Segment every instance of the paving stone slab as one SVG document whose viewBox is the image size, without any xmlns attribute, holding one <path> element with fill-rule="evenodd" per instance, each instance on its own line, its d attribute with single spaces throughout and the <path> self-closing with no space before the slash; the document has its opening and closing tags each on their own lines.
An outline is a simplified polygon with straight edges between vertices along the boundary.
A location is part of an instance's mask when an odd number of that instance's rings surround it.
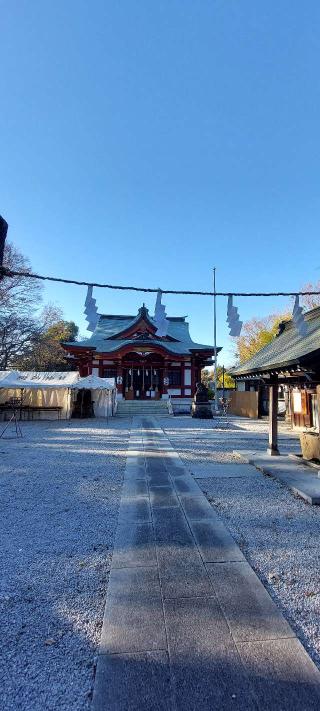
<svg viewBox="0 0 320 711">
<path fill-rule="evenodd" d="M 181 495 L 180 500 L 184 510 L 187 517 L 190 521 L 199 520 L 203 520 L 207 519 L 212 520 L 216 520 L 217 515 L 213 508 L 209 502 L 203 494 L 197 497 L 195 496 Z"/>
<path fill-rule="evenodd" d="M 115 540 L 112 561 L 112 567 L 115 568 L 157 565 L 154 535 L 152 523 L 133 524 L 127 521 L 118 525 Z"/>
<path fill-rule="evenodd" d="M 246 561 L 240 549 L 227 529 L 221 521 L 217 519 L 215 522 L 207 521 L 191 521 L 190 526 L 202 558 L 206 562 L 217 562 L 240 561 Z"/>
<path fill-rule="evenodd" d="M 175 508 L 154 509 L 154 524 L 160 579 L 164 597 L 183 597 L 213 595 L 213 590 L 202 560 L 189 527 L 182 512 Z"/>
<path fill-rule="evenodd" d="M 127 456 L 126 464 L 126 468 L 131 468 L 138 467 L 142 469 L 145 469 L 144 453 L 142 451 L 139 455 L 140 456 L 133 455 L 135 456 Z"/>
<path fill-rule="evenodd" d="M 252 465 L 234 462 L 236 463 L 209 463 L 205 465 L 192 465 L 190 468 L 195 479 L 220 478 L 256 477 L 258 476 L 256 469 Z"/>
<path fill-rule="evenodd" d="M 136 568 L 116 569 L 112 568 L 110 577 L 102 630 L 100 648 L 101 653 L 117 653 L 162 650 L 166 649 L 166 637 L 164 625 L 163 611 L 157 570 L 150 568 Z"/>
<path fill-rule="evenodd" d="M 126 498 L 128 497 L 143 496 L 148 497 L 148 485 L 146 479 L 131 479 L 129 478 L 124 480 L 122 491 L 122 497 Z"/>
<path fill-rule="evenodd" d="M 174 485 L 171 479 L 170 478 L 166 479 L 161 483 L 153 483 L 152 481 L 148 481 L 149 489 L 150 493 L 152 491 L 156 491 L 160 488 L 164 488 L 165 487 L 169 492 L 169 490 L 174 494 L 176 493 Z"/>
<path fill-rule="evenodd" d="M 188 548 L 173 544 L 168 546 L 157 545 L 157 550 L 159 570 L 162 592 L 164 598 L 181 598 L 209 596 L 214 594 L 213 589 L 199 553 L 195 546 Z"/>
<path fill-rule="evenodd" d="M 160 598 L 160 585 L 157 567 L 140 567 L 116 568 L 112 567 L 108 585 L 108 597 L 115 597 L 126 602 L 130 599 L 136 599 L 138 602 L 145 597 L 152 598 Z"/>
<path fill-rule="evenodd" d="M 289 456 L 271 457 L 264 455 L 259 452 L 246 451 L 245 455 L 248 461 L 265 474 L 273 477 L 279 480 L 283 483 L 296 494 L 312 505 L 320 505 L 320 481 L 313 470 L 299 462 L 293 462 Z"/>
<path fill-rule="evenodd" d="M 231 639 L 228 626 L 215 597 L 209 598 L 195 598 L 179 600 L 165 600 L 164 605 L 170 660 L 175 683 L 175 699 L 178 711 L 187 710 L 211 711 L 215 709 L 257 709 L 235 646 Z"/>
<path fill-rule="evenodd" d="M 154 472 L 149 472 L 148 476 L 148 480 L 150 484 L 150 485 L 159 486 L 165 486 L 165 485 L 169 486 L 171 485 L 171 481 L 169 476 L 165 470 L 164 469 L 161 473 L 160 471 Z"/>
<path fill-rule="evenodd" d="M 132 469 L 131 471 L 126 469 L 124 473 L 124 479 L 123 477 L 124 482 L 127 481 L 139 480 L 142 481 L 142 480 L 147 481 L 147 476 L 145 471 L 144 474 L 141 470 L 137 469 L 136 470 Z"/>
<path fill-rule="evenodd" d="M 198 484 L 194 481 L 191 475 L 185 474 L 186 475 L 181 475 L 177 477 L 173 476 L 172 477 L 176 491 L 180 494 L 191 494 L 196 496 L 203 495 L 203 493 L 200 488 Z"/>
<path fill-rule="evenodd" d="M 305 484 L 301 485 L 301 482 L 293 482 L 289 485 L 293 492 L 299 496 L 312 505 L 320 505 L 320 493 L 319 484 L 318 486 L 311 484 Z"/>
<path fill-rule="evenodd" d="M 163 620 L 162 600 L 155 598 L 146 598 L 138 604 L 136 599 L 120 600 L 117 596 L 107 598 L 100 645 L 101 653 L 118 653 L 157 650 L 166 650 L 166 638 Z"/>
<path fill-rule="evenodd" d="M 150 489 L 150 500 L 152 508 L 167 507 L 179 507 L 179 501 L 172 487 L 173 486 L 151 486 Z"/>
<path fill-rule="evenodd" d="M 164 600 L 164 610 L 170 655 L 178 651 L 195 659 L 201 656 L 210 654 L 213 649 L 230 644 L 232 641 L 229 628 L 213 589 L 211 589 L 211 595 L 204 598 L 192 597 L 188 599 L 170 599 Z"/>
<path fill-rule="evenodd" d="M 172 466 L 166 464 L 166 469 L 171 478 L 175 480 L 178 478 L 188 475 L 188 470 L 184 467 L 170 467 Z"/>
<path fill-rule="evenodd" d="M 301 644 L 297 639 L 282 639 L 278 640 L 236 644 L 245 670 L 248 675 L 260 709 L 264 711 L 319 711 L 320 705 L 320 673 L 313 663 Z"/>
<path fill-rule="evenodd" d="M 166 466 L 169 472 L 174 475 L 185 474 L 187 473 L 187 469 L 181 461 L 176 459 L 171 455 L 167 459 L 165 463 Z"/>
<path fill-rule="evenodd" d="M 184 552 L 183 559 L 181 555 L 179 561 L 176 565 L 176 559 L 173 554 L 168 556 L 160 552 L 159 557 L 159 572 L 161 581 L 161 585 L 164 599 L 188 598 L 196 596 L 199 597 L 206 597 L 212 593 L 212 587 L 200 560 L 193 554 Z"/>
<path fill-rule="evenodd" d="M 151 522 L 151 511 L 149 499 L 146 497 L 140 497 L 130 497 L 122 498 L 120 505 L 119 512 L 119 522 L 131 520 L 130 521 L 138 523 L 147 522 Z"/>
<path fill-rule="evenodd" d="M 167 476 L 168 476 L 168 473 L 166 468 L 163 462 L 159 460 L 158 462 L 147 462 L 146 465 L 147 474 L 150 475 L 159 475 L 163 474 Z"/>
<path fill-rule="evenodd" d="M 184 514 L 181 509 L 176 509 L 163 507 L 161 510 L 154 510 L 153 514 L 154 520 L 155 537 L 158 547 L 171 545 L 175 547 L 179 546 L 182 548 L 195 548 L 195 543 Z"/>
<path fill-rule="evenodd" d="M 171 679 L 168 656 L 167 652 L 146 652 L 142 653 L 114 655 L 102 654 L 98 658 L 92 707 L 92 711 L 142 711 L 173 711 L 171 688 Z"/>
<path fill-rule="evenodd" d="M 236 562 L 232 563 L 207 563 L 207 569 L 211 578 L 215 591 L 228 622 L 233 636 L 236 641 L 246 641 L 275 639 L 283 637 L 295 637 L 293 631 L 250 566 L 245 562 Z"/>
<path fill-rule="evenodd" d="M 124 474 L 124 480 L 132 480 L 137 479 L 141 480 L 145 479 L 146 481 L 147 474 L 145 469 L 146 468 L 132 462 L 130 465 L 126 465 L 125 471 Z"/>
</svg>

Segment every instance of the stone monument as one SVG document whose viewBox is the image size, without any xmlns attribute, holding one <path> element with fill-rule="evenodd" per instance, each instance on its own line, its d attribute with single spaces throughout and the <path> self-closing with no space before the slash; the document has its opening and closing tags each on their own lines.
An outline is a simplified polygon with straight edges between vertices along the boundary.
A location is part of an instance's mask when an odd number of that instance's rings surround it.
<svg viewBox="0 0 320 711">
<path fill-rule="evenodd" d="M 213 415 L 211 405 L 211 403 L 208 398 L 208 390 L 203 383 L 196 383 L 196 392 L 193 399 L 191 410 L 192 417 L 203 419 L 212 419 Z"/>
</svg>

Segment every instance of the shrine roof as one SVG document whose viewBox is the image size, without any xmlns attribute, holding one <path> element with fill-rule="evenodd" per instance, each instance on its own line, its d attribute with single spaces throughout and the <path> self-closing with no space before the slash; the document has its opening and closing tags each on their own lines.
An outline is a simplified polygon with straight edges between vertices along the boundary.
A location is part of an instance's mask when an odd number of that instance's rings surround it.
<svg viewBox="0 0 320 711">
<path fill-rule="evenodd" d="M 316 363 L 319 363 L 319 357 L 315 352 L 320 350 L 320 307 L 317 307 L 303 314 L 307 330 L 306 336 L 301 336 L 297 330 L 292 320 L 285 321 L 280 324 L 278 334 L 273 340 L 244 363 L 230 370 L 230 373 L 234 376 L 241 376 L 266 372 L 277 369 L 305 363 L 311 360 L 314 354 Z"/>
<path fill-rule="evenodd" d="M 191 338 L 189 331 L 189 324 L 186 320 L 186 317 L 166 317 L 169 323 L 167 334 L 168 338 L 158 338 L 152 334 L 145 338 L 143 336 L 135 337 L 126 337 L 125 332 L 138 324 L 141 316 L 140 311 L 137 315 L 100 315 L 96 328 L 90 337 L 81 341 L 65 343 L 64 345 L 92 348 L 98 352 L 106 353 L 118 350 L 121 347 L 131 344 L 137 346 L 137 343 L 144 345 L 158 345 L 172 353 L 181 354 L 188 354 L 195 351 L 206 351 L 213 352 L 213 346 L 195 343 Z M 150 324 L 156 328 L 156 324 L 149 314 L 147 310 L 145 310 L 146 317 Z"/>
</svg>

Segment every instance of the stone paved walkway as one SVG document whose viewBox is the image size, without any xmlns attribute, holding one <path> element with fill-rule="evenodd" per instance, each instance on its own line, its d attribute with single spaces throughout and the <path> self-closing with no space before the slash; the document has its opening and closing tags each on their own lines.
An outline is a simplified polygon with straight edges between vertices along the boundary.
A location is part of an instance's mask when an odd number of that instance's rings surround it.
<svg viewBox="0 0 320 711">
<path fill-rule="evenodd" d="M 266 474 L 278 479 L 296 494 L 312 505 L 320 505 L 320 486 L 319 469 L 308 466 L 298 459 L 283 455 L 272 457 L 265 453 L 249 451 L 242 451 L 238 453 L 240 457 L 256 467 Z"/>
<path fill-rule="evenodd" d="M 236 710 L 309 711 L 320 708 L 320 674 L 235 543 L 233 539 L 170 444 L 159 425 L 149 419 L 134 423 L 131 433 L 99 654 L 93 701 L 93 711 L 189 711 Z"/>
</svg>

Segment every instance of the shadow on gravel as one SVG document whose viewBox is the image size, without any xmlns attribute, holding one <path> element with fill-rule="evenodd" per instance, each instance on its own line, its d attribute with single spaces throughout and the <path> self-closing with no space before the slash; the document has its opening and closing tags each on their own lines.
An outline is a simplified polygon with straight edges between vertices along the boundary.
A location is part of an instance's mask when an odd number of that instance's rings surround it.
<svg viewBox="0 0 320 711">
<path fill-rule="evenodd" d="M 62 423 L 35 423 L 25 426 L 23 440 L 0 443 L 6 454 L 6 467 L 1 468 L 0 481 L 1 503 L 0 532 L 1 543 L 0 556 L 0 605 L 2 648 L 0 666 L 2 709 L 6 711 L 18 708 L 22 711 L 41 711 L 45 708 L 52 710 L 79 711 L 89 708 L 93 676 L 94 658 L 99 640 L 125 461 L 124 455 L 129 433 L 124 422 L 104 428 L 92 423 L 93 434 L 89 426 L 76 427 L 76 436 L 72 437 L 72 428 Z M 44 446 L 51 442 L 51 448 Z"/>
</svg>

